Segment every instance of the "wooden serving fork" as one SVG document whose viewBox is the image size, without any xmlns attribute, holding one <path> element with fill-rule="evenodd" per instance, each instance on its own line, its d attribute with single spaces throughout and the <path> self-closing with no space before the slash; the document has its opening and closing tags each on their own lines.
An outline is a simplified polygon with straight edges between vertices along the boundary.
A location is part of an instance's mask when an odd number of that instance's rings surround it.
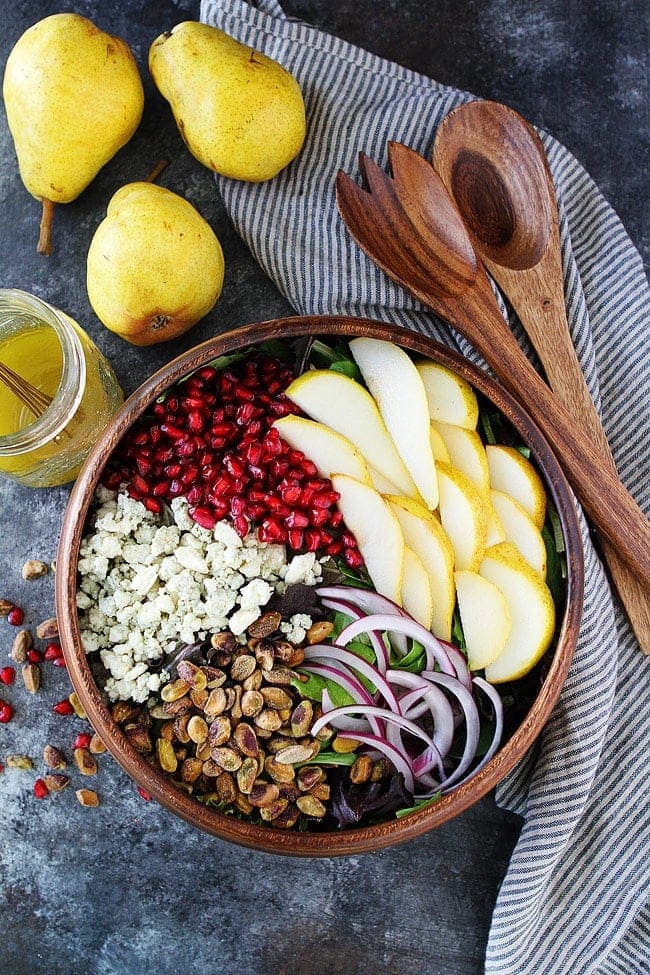
<svg viewBox="0 0 650 975">
<path fill-rule="evenodd" d="M 471 342 L 507 389 L 523 405 L 552 446 L 586 512 L 603 535 L 646 585 L 650 586 L 650 525 L 611 467 L 603 467 L 600 452 L 590 437 L 580 430 L 527 359 L 502 316 L 485 269 L 478 259 L 464 224 L 439 175 L 421 155 L 402 144 L 391 142 L 388 147 L 392 178 L 365 154 L 360 154 L 360 167 L 368 189 L 363 188 L 339 170 L 336 186 L 339 211 L 353 238 L 367 255 L 394 280 Z"/>
</svg>

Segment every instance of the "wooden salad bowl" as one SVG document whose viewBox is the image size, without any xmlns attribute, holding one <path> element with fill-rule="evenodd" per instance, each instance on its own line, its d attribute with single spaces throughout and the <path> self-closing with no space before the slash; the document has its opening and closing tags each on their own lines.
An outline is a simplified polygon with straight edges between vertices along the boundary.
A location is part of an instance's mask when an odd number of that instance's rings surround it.
<svg viewBox="0 0 650 975">
<path fill-rule="evenodd" d="M 526 753 L 543 728 L 562 690 L 578 636 L 581 617 L 584 577 L 581 539 L 571 491 L 556 459 L 536 425 L 512 396 L 486 373 L 428 337 L 393 325 L 351 317 L 301 316 L 248 325 L 218 336 L 188 351 L 154 374 L 126 401 L 88 457 L 74 485 L 64 517 L 57 558 L 56 607 L 61 639 L 70 678 L 92 725 L 118 763 L 137 784 L 168 809 L 200 829 L 231 842 L 277 854 L 308 856 L 338 856 L 372 851 L 412 839 L 454 818 L 494 788 Z M 565 543 L 567 563 L 567 589 L 565 610 L 559 622 L 557 642 L 544 659 L 548 665 L 538 693 L 519 727 L 481 771 L 434 804 L 397 820 L 340 831 L 304 833 L 257 826 L 206 806 L 172 785 L 161 770 L 150 765 L 132 746 L 112 718 L 106 702 L 95 681 L 81 643 L 76 600 L 79 549 L 91 503 L 103 469 L 115 447 L 134 421 L 172 384 L 217 356 L 274 338 L 291 339 L 311 335 L 350 338 L 363 335 L 389 341 L 455 370 L 502 413 L 529 447 L 559 516 Z"/>
</svg>

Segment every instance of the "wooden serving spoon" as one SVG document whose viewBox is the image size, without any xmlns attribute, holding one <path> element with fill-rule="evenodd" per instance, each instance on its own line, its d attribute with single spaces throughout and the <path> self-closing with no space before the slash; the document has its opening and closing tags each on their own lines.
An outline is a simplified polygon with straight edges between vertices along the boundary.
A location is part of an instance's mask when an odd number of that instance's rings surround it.
<svg viewBox="0 0 650 975">
<path fill-rule="evenodd" d="M 363 189 L 340 170 L 337 176 L 337 201 L 341 215 L 356 242 L 389 276 L 468 338 L 507 388 L 522 403 L 552 445 L 585 509 L 603 534 L 646 584 L 650 586 L 650 530 L 646 519 L 611 468 L 602 466 L 600 451 L 574 421 L 524 355 L 499 310 L 487 273 L 477 257 L 466 229 L 439 175 L 422 156 L 400 143 L 389 143 L 389 158 L 394 175 L 392 179 L 363 153 L 359 162 L 369 190 Z"/>
<path fill-rule="evenodd" d="M 550 170 L 542 144 L 536 132 L 519 114 L 502 104 L 486 101 L 473 101 L 457 108 L 444 119 L 437 132 L 432 161 L 460 212 L 481 259 L 510 302 L 530 338 L 555 395 L 600 451 L 600 463 L 616 474 L 614 461 L 599 417 L 588 390 L 575 351 L 568 324 L 565 305 L 557 204 Z M 603 541 L 603 554 L 642 651 L 650 654 L 650 595 L 609 542 Z"/>
</svg>

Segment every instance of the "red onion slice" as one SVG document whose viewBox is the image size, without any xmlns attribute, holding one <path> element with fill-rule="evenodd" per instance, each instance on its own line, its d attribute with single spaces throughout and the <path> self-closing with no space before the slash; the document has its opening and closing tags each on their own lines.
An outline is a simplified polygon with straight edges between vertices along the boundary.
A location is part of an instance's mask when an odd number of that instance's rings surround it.
<svg viewBox="0 0 650 975">
<path fill-rule="evenodd" d="M 304 652 L 305 661 L 319 660 L 324 662 L 337 661 L 358 672 L 369 680 L 386 702 L 387 706 L 397 714 L 401 714 L 399 703 L 393 690 L 378 669 L 352 652 L 339 647 L 323 644 L 315 644 L 306 648 Z"/>
<path fill-rule="evenodd" d="M 357 587 L 339 586 L 330 586 L 328 587 L 320 587 L 315 591 L 319 597 L 340 599 L 351 603 L 366 614 L 384 614 L 410 618 L 407 612 L 387 597 L 373 591 L 365 590 Z M 403 634 L 396 634 L 393 643 L 396 650 L 401 656 L 405 656 L 408 650 L 406 638 Z"/>
<path fill-rule="evenodd" d="M 356 702 L 374 706 L 374 699 L 353 673 L 349 671 L 341 664 L 341 670 L 329 665 L 317 663 L 312 663 L 301 667 L 301 671 L 312 673 L 332 681 L 345 690 Z M 375 735 L 382 736 L 384 732 L 383 723 L 373 716 L 368 716 L 367 723 Z M 325 696 L 327 688 L 323 692 L 323 711 L 332 709 L 325 706 Z"/>
<path fill-rule="evenodd" d="M 356 636 L 369 631 L 382 631 L 396 632 L 417 641 L 423 645 L 427 661 L 427 666 L 432 670 L 436 662 L 444 673 L 455 676 L 456 672 L 445 650 L 433 634 L 412 618 L 400 616 L 392 616 L 385 614 L 376 614 L 354 621 L 344 629 L 347 643 Z M 337 639 L 341 640 L 342 634 Z"/>
<path fill-rule="evenodd" d="M 464 714 L 465 720 L 466 740 L 462 758 L 454 771 L 446 779 L 442 787 L 444 792 L 448 791 L 450 787 L 459 781 L 469 767 L 475 756 L 480 732 L 480 722 L 477 707 L 472 696 L 463 685 L 457 679 L 446 674 L 424 671 L 421 676 L 449 690 L 457 699 L 460 704 Z"/>
<path fill-rule="evenodd" d="M 378 631 L 366 630 L 362 630 L 363 634 L 368 636 L 376 658 L 378 670 L 384 675 L 390 666 L 389 652 L 385 645 L 381 635 Z M 348 638 L 348 631 L 356 624 L 369 617 L 360 617 L 344 628 L 336 639 L 335 644 L 344 647 L 359 633 L 357 633 Z"/>
<path fill-rule="evenodd" d="M 398 670 L 389 670 L 387 674 L 387 678 L 391 684 L 420 691 L 424 700 L 431 711 L 434 724 L 434 733 L 433 740 L 444 759 L 452 746 L 455 725 L 453 710 L 444 693 L 437 687 L 420 675 Z M 404 696 L 400 700 L 400 706 L 404 707 Z"/>
<path fill-rule="evenodd" d="M 412 772 L 409 764 L 407 760 L 400 750 L 384 739 L 367 733 L 355 733 L 339 732 L 338 737 L 345 739 L 356 740 L 384 754 L 391 762 L 399 773 L 403 774 L 405 787 L 409 793 L 414 794 L 415 790 L 415 786 Z"/>
<path fill-rule="evenodd" d="M 311 729 L 312 736 L 317 735 L 320 730 L 329 723 L 331 718 L 343 717 L 348 715 L 375 716 L 384 720 L 389 725 L 396 725 L 423 741 L 428 748 L 436 749 L 431 737 L 414 722 L 405 718 L 400 714 L 392 712 L 380 707 L 355 704 L 337 708 L 318 718 L 314 723 Z"/>
<path fill-rule="evenodd" d="M 456 647 L 446 641 L 440 641 L 444 647 L 453 665 L 458 678 L 470 693 L 472 692 L 472 677 L 468 667 L 467 661 L 461 651 Z"/>
<path fill-rule="evenodd" d="M 494 708 L 495 714 L 495 731 L 493 739 L 487 751 L 479 763 L 472 771 L 472 772 L 456 782 L 453 788 L 457 788 L 473 777 L 489 762 L 496 752 L 500 744 L 503 731 L 503 706 L 502 701 L 498 692 L 495 688 L 482 678 L 478 677 L 473 677 L 473 683 L 481 689 L 490 700 Z"/>
</svg>

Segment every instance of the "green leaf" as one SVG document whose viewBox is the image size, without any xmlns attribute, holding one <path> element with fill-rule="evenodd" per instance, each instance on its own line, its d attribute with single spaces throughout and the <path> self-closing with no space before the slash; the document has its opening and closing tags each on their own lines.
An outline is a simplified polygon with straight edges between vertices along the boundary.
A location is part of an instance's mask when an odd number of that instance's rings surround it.
<svg viewBox="0 0 650 975">
<path fill-rule="evenodd" d="M 349 753 L 321 752 L 316 756 L 302 764 L 310 765 L 352 766 L 358 756 L 353 752 Z"/>
<path fill-rule="evenodd" d="M 404 657 L 400 657 L 391 652 L 391 666 L 395 669 L 406 671 L 413 673 L 419 673 L 425 668 L 426 657 L 423 646 L 418 641 L 413 641 L 412 647 Z"/>
<path fill-rule="evenodd" d="M 396 818 L 402 818 L 402 817 L 432 805 L 439 801 L 442 795 L 442 792 L 437 792 L 429 798 L 417 801 L 410 807 L 398 810 L 395 814 Z"/>
<path fill-rule="evenodd" d="M 307 676 L 308 680 L 304 682 L 294 679 L 291 683 L 301 695 L 320 704 L 322 701 L 323 690 L 327 689 L 333 704 L 337 707 L 346 706 L 354 704 L 354 700 L 349 693 L 333 681 L 320 675 L 308 673 L 303 673 L 303 676 Z"/>
<path fill-rule="evenodd" d="M 256 347 L 259 351 L 276 357 L 284 361 L 289 361 L 292 357 L 292 352 L 288 342 L 281 339 L 270 339 L 261 343 Z"/>
<path fill-rule="evenodd" d="M 458 607 L 456 607 L 453 616 L 452 621 L 451 642 L 455 644 L 460 650 L 465 651 L 466 649 L 466 644 Z"/>
<path fill-rule="evenodd" d="M 355 362 L 348 360 L 340 360 L 331 364 L 330 370 L 343 374 L 356 381 L 360 382 L 362 378 L 360 371 Z"/>
<path fill-rule="evenodd" d="M 529 459 L 531 455 L 531 449 L 527 446 L 521 445 L 517 445 L 516 448 L 518 452 L 527 459 Z"/>
</svg>

